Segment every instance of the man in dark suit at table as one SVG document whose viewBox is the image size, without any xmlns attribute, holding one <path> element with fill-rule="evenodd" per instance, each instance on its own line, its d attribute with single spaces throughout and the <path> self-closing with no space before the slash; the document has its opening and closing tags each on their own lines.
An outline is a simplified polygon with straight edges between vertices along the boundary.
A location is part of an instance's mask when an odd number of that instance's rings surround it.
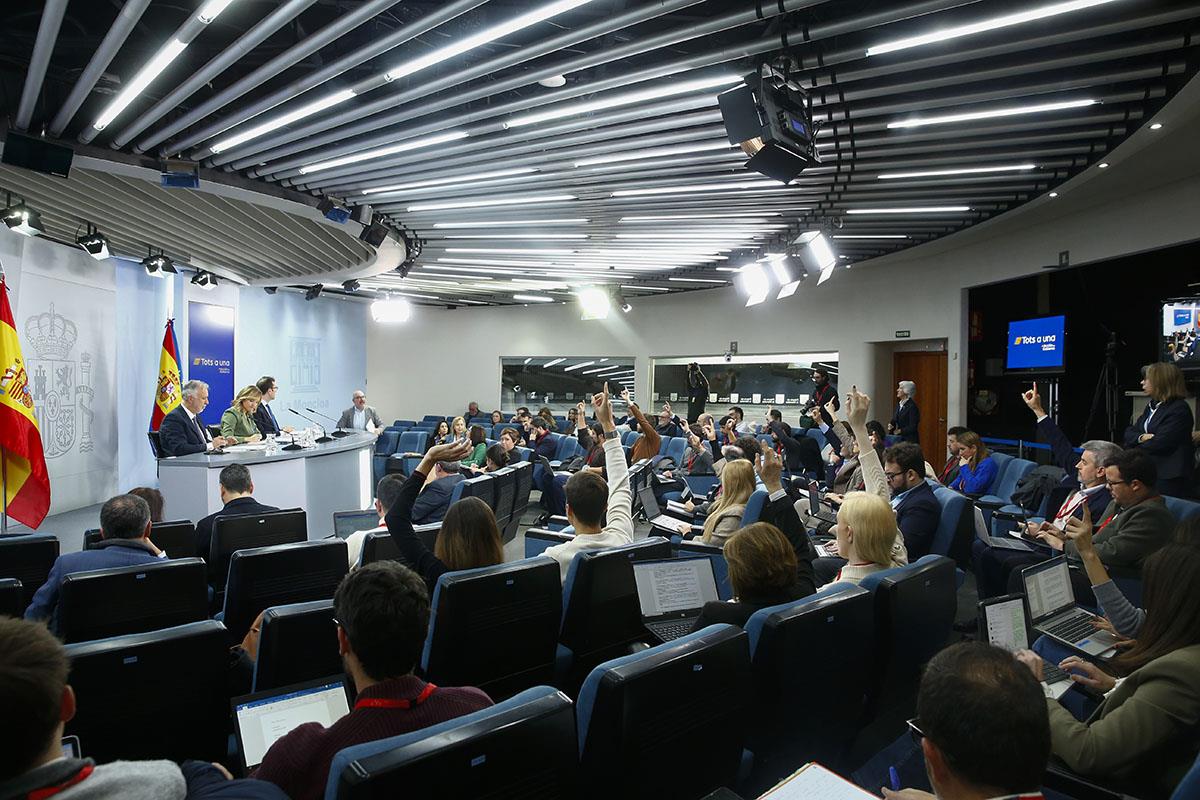
<svg viewBox="0 0 1200 800">
<path fill-rule="evenodd" d="M 910 563 L 930 553 L 932 544 L 941 516 L 941 507 L 932 488 L 926 480 L 925 460 L 919 445 L 904 442 L 887 449 L 884 455 L 884 473 L 892 496 L 891 504 L 896 514 L 897 526 L 902 534 Z"/>
<path fill-rule="evenodd" d="M 166 415 L 160 424 L 159 439 L 162 457 L 180 456 L 209 451 L 234 442 L 221 436 L 211 437 L 199 415 L 208 404 L 209 388 L 203 381 L 192 380 L 183 385 L 181 404 Z"/>
<path fill-rule="evenodd" d="M 207 559 L 210 557 L 211 542 L 215 520 L 219 517 L 250 515 L 257 515 L 280 510 L 275 507 L 259 503 L 252 497 L 254 488 L 249 469 L 244 465 L 232 464 L 223 468 L 219 475 L 219 489 L 221 498 L 224 505 L 222 509 L 200 520 L 196 527 L 197 556 Z"/>
<path fill-rule="evenodd" d="M 421 491 L 412 509 L 411 519 L 414 524 L 424 524 L 441 521 L 447 511 L 455 485 L 466 478 L 459 472 L 459 462 L 438 462 L 430 473 L 428 481 Z"/>
<path fill-rule="evenodd" d="M 913 398 L 915 391 L 915 385 L 913 381 L 905 380 L 898 383 L 896 394 L 898 405 L 891 421 L 888 426 L 888 432 L 897 436 L 903 441 L 919 444 L 919 435 L 918 430 L 920 419 L 920 412 Z"/>
<path fill-rule="evenodd" d="M 253 419 L 260 433 L 265 437 L 285 433 L 291 433 L 294 429 L 289 426 L 280 427 L 269 403 L 276 398 L 278 386 L 274 378 L 270 376 L 264 376 L 255 383 L 261 393 L 262 397 L 253 415 Z"/>
</svg>

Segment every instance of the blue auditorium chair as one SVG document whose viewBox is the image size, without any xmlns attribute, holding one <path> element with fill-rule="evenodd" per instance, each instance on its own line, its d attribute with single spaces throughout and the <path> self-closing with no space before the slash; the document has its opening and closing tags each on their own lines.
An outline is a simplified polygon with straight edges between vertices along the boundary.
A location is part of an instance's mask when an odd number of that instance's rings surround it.
<svg viewBox="0 0 1200 800">
<path fill-rule="evenodd" d="M 400 561 L 404 563 L 398 546 L 388 531 L 381 531 L 367 534 L 364 538 L 359 560 L 358 567 L 381 561 Z"/>
<path fill-rule="evenodd" d="M 411 475 L 413 470 L 420 464 L 421 457 L 415 456 L 401 456 L 400 454 L 411 452 L 424 453 L 427 449 L 426 444 L 430 434 L 423 431 L 410 430 L 400 435 L 395 452 L 395 456 L 387 462 L 386 472 L 399 472 L 404 475 Z"/>
<path fill-rule="evenodd" d="M 230 711 L 228 685 L 228 634 L 222 623 L 208 620 L 167 629 L 66 645 L 70 666 L 68 681 L 79 700 L 74 718 L 66 724 L 65 734 L 79 736 L 82 753 L 100 763 L 118 760 L 167 759 L 180 762 L 189 758 L 213 762 L 226 759 L 227 729 Z"/>
<path fill-rule="evenodd" d="M 517 491 L 516 480 L 516 468 L 509 466 L 491 473 L 493 478 L 495 491 L 494 496 L 493 510 L 496 516 L 497 526 L 501 533 L 503 542 L 507 543 L 515 537 L 516 529 L 519 517 L 514 524 L 514 511 Z"/>
<path fill-rule="evenodd" d="M 769 493 L 764 489 L 756 489 L 751 495 L 747 501 L 742 520 L 742 527 L 758 522 L 762 512 L 769 498 Z"/>
<path fill-rule="evenodd" d="M 820 429 L 815 427 L 807 429 L 804 433 L 804 435 L 815 440 L 822 451 L 829 444 L 824 434 Z"/>
<path fill-rule="evenodd" d="M 684 458 L 687 448 L 687 441 L 686 437 L 672 437 L 666 440 L 668 443 L 666 449 L 663 454 L 666 458 L 671 458 L 677 466 L 682 466 L 684 462 Z"/>
<path fill-rule="evenodd" d="M 641 434 L 637 431 L 631 430 L 623 433 L 621 439 L 623 446 L 633 447 L 633 445 Z"/>
<path fill-rule="evenodd" d="M 494 507 L 495 499 L 495 481 L 489 473 L 458 482 L 453 488 L 450 499 L 450 505 L 465 497 L 477 497 L 490 507 Z"/>
<path fill-rule="evenodd" d="M 840 766 L 859 729 L 874 645 L 873 629 L 875 612 L 870 591 L 847 583 L 828 587 L 814 595 L 795 601 L 762 609 L 752 615 L 744 627 L 749 638 L 754 696 L 747 746 L 754 756 L 752 781 L 755 795 L 775 784 L 801 764 L 814 760 L 833 768 Z"/>
<path fill-rule="evenodd" d="M 536 798 L 540 800 L 572 800 L 578 796 L 578 756 L 574 711 L 570 699 L 546 685 L 524 691 L 496 705 L 407 734 L 345 748 L 332 759 L 324 800 L 362 800 L 414 796 L 414 787 L 436 787 L 438 800 L 471 800 L 475 798 Z"/>
<path fill-rule="evenodd" d="M 514 510 L 509 524 L 511 528 L 504 533 L 510 539 L 515 535 L 518 525 L 528 509 L 530 496 L 533 486 L 533 465 L 527 461 L 514 465 L 514 469 L 516 477 L 516 493 L 514 499 Z"/>
<path fill-rule="evenodd" d="M 949 556 L 965 569 L 970 569 L 970 548 L 974 533 L 974 519 L 971 500 L 958 492 L 940 486 L 934 489 L 934 494 L 941 508 L 938 525 L 931 543 L 930 553 L 938 555 Z"/>
<path fill-rule="evenodd" d="M 478 687 L 497 700 L 533 686 L 552 682 L 562 610 L 562 591 L 557 561 L 544 556 L 482 568 L 444 573 L 439 579 L 432 596 L 430 624 L 421 661 L 423 677 L 439 685 Z"/>
<path fill-rule="evenodd" d="M 18 579 L 23 587 L 22 612 L 36 592 L 46 581 L 53 565 L 60 553 L 59 539 L 54 534 L 24 534 L 0 536 L 0 577 Z"/>
<path fill-rule="evenodd" d="M 985 525 L 990 526 L 992 512 L 996 510 L 1012 504 L 1012 495 L 1016 488 L 1019 481 L 1036 468 L 1036 463 L 1027 459 L 1011 458 L 1005 463 L 1002 473 L 998 472 L 997 478 L 994 482 L 988 493 L 976 498 L 976 503 L 983 513 Z"/>
<path fill-rule="evenodd" d="M 753 693 L 747 633 L 734 625 L 719 624 L 643 651 L 598 664 L 583 682 L 576 706 L 580 760 L 580 798 L 699 798 L 720 787 L 734 785 L 741 763 Z M 666 762 L 679 760 L 678 768 L 670 768 Z"/>
<path fill-rule="evenodd" d="M 373 486 L 377 484 L 386 472 L 387 461 L 397 450 L 402 434 L 392 430 L 385 430 L 376 440 L 372 457 L 373 471 Z"/>
<path fill-rule="evenodd" d="M 410 428 L 416 425 L 418 423 L 414 420 L 401 419 L 397 419 L 391 424 L 396 427 Z"/>
<path fill-rule="evenodd" d="M 273 606 L 263 612 L 257 655 L 254 667 L 252 691 L 257 692 L 304 682 L 343 673 L 343 666 L 339 650 L 332 598 L 314 601 Z"/>
<path fill-rule="evenodd" d="M 20 580 L 15 578 L 0 578 L 0 616 L 21 617 L 27 605 L 24 601 L 24 594 L 22 585 Z"/>
<path fill-rule="evenodd" d="M 525 545 L 524 554 L 525 558 L 532 558 L 540 555 L 549 547 L 569 541 L 574 538 L 574 529 L 555 531 L 542 528 L 531 528 L 526 531 L 524 538 Z"/>
<path fill-rule="evenodd" d="M 224 592 L 229 571 L 230 560 L 235 550 L 264 547 L 289 543 L 304 542 L 308 540 L 306 512 L 298 509 L 288 509 L 259 515 L 245 515 L 230 517 L 218 517 L 214 522 L 209 554 L 207 561 L 210 584 L 218 597 Z"/>
<path fill-rule="evenodd" d="M 79 642 L 137 633 L 202 621 L 208 617 L 207 569 L 203 559 L 193 557 L 67 574 L 62 580 L 57 610 L 57 633 L 64 642 Z"/>
</svg>

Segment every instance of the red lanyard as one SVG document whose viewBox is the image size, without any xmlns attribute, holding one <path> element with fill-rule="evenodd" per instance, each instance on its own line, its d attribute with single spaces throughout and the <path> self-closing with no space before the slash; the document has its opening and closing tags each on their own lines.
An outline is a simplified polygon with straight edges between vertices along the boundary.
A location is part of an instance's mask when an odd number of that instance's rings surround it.
<svg viewBox="0 0 1200 800">
<path fill-rule="evenodd" d="M 1096 529 L 1095 534 L 1099 534 L 1115 517 L 1117 514 L 1115 513 L 1107 519 Z"/>
<path fill-rule="evenodd" d="M 68 780 L 56 786 L 48 787 L 40 789 L 30 792 L 27 796 L 27 800 L 43 800 L 58 794 L 75 785 L 81 782 L 92 774 L 94 767 L 92 764 L 85 764 L 77 774 Z"/>
<path fill-rule="evenodd" d="M 1063 504 L 1056 516 L 1055 521 L 1071 516 L 1085 501 L 1085 496 L 1083 491 L 1077 491 L 1069 501 Z"/>
<path fill-rule="evenodd" d="M 354 705 L 355 710 L 366 708 L 409 709 L 422 703 L 430 697 L 437 688 L 433 683 L 427 683 L 417 697 L 411 700 L 407 699 L 375 698 L 360 698 Z"/>
</svg>

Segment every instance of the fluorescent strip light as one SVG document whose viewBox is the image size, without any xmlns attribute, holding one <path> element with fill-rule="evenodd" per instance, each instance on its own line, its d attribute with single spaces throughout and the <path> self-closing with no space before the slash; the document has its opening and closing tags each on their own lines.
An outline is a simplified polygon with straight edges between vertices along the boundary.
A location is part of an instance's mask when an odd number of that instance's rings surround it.
<svg viewBox="0 0 1200 800">
<path fill-rule="evenodd" d="M 493 41 L 590 2 L 590 0 L 559 0 L 489 28 L 413 59 L 394 66 L 385 73 L 384 78 L 389 82 L 415 73 L 433 65 L 442 63 L 456 56 Z"/>
<path fill-rule="evenodd" d="M 133 79 L 107 107 L 93 124 L 93 128 L 98 131 L 103 130 L 142 93 L 151 82 L 186 48 L 187 44 L 172 37 L 137 74 Z"/>
<path fill-rule="evenodd" d="M 1011 116 L 1029 113 L 1037 113 L 1090 106 L 1099 103 L 1094 99 L 1077 100 L 999 108 L 982 111 L 960 113 L 928 117 L 918 117 L 886 123 L 888 129 L 915 127 L 938 124 L 943 124 Z"/>
<path fill-rule="evenodd" d="M 583 375 L 588 375 L 603 372 L 609 371 L 613 369 L 611 365 L 605 366 L 590 370 L 586 370 L 581 373 Z"/>
<path fill-rule="evenodd" d="M 512 168 L 514 169 L 499 170 L 468 175 L 450 177 L 408 184 L 384 186 L 363 190 L 362 195 L 368 195 L 382 193 L 396 193 L 406 191 L 438 186 L 449 186 L 459 184 L 468 184 L 487 179 L 527 174 L 535 172 L 535 168 Z"/>
<path fill-rule="evenodd" d="M 534 295 L 514 294 L 513 299 L 526 302 L 555 302 L 554 298 L 538 295 Z"/>
<path fill-rule="evenodd" d="M 547 249 L 525 248 L 446 248 L 444 252 L 451 253 L 497 254 L 510 255 L 574 255 L 577 251 L 569 249 Z"/>
<path fill-rule="evenodd" d="M 871 214 L 899 214 L 922 213 L 942 213 L 965 212 L 971 211 L 970 206 L 929 206 L 927 207 L 893 208 L 855 209 L 850 209 L 845 212 L 852 215 Z"/>
<path fill-rule="evenodd" d="M 489 207 L 507 205 L 520 205 L 571 201 L 578 199 L 573 195 L 564 194 L 535 197 L 503 197 L 472 201 L 456 201 L 444 203 L 422 204 L 406 207 L 408 212 L 428 211 L 467 208 Z"/>
<path fill-rule="evenodd" d="M 443 223 L 435 223 L 434 228 L 456 229 L 461 228 L 494 227 L 502 227 L 526 225 L 534 226 L 543 225 L 575 225 L 588 223 L 590 219 L 582 218 L 570 218 L 566 219 L 516 220 L 482 221 L 455 222 Z"/>
<path fill-rule="evenodd" d="M 629 285 L 621 285 L 621 288 L 624 288 L 633 290 L 662 291 L 671 291 L 671 289 L 664 287 Z"/>
<path fill-rule="evenodd" d="M 575 167 L 581 167 L 674 155 L 697 152 L 702 152 L 718 150 L 731 150 L 732 146 L 726 141 L 710 141 L 630 151 L 613 153 L 584 159 L 574 162 Z"/>
<path fill-rule="evenodd" d="M 833 235 L 832 238 L 836 240 L 880 240 L 907 239 L 909 235 L 893 234 L 869 235 Z"/>
<path fill-rule="evenodd" d="M 1016 165 L 935 170 L 907 172 L 881 173 L 876 176 L 878 180 L 945 176 L 1010 172 L 1031 170 L 1036 168 L 1036 164 L 1020 164 Z"/>
<path fill-rule="evenodd" d="M 713 240 L 735 243 L 767 235 L 767 231 L 744 230 L 746 231 L 717 229 L 704 232 L 695 231 L 684 234 L 678 231 L 672 231 L 668 233 L 620 233 L 615 236 L 619 240 L 651 240 L 667 242 L 684 242 L 698 239 L 707 244 Z"/>
<path fill-rule="evenodd" d="M 940 42 L 1059 15 L 1113 2 L 1113 0 L 1071 0 L 992 18 L 973 23 L 944 28 L 925 34 L 896 40 L 871 47 L 866 52 L 867 56 L 878 55 L 918 46 Z"/>
<path fill-rule="evenodd" d="M 693 278 L 669 277 L 668 280 L 674 282 L 689 282 L 698 283 L 721 284 L 727 284 L 728 281 L 721 279 L 705 279 Z"/>
<path fill-rule="evenodd" d="M 512 128 L 615 107 L 707 89 L 741 83 L 742 77 L 729 75 L 723 75 L 714 77 L 677 82 L 668 82 L 655 87 L 570 105 L 562 106 L 548 110 L 511 117 L 503 123 L 505 128 Z"/>
<path fill-rule="evenodd" d="M 589 234 L 538 234 L 531 233 L 527 234 L 454 234 L 443 237 L 448 240 L 528 240 L 532 241 L 543 240 L 584 240 L 589 238 Z"/>
<path fill-rule="evenodd" d="M 593 360 L 583 362 L 564 368 L 564 372 L 568 372 L 586 366 L 591 366 L 597 363 Z"/>
<path fill-rule="evenodd" d="M 565 358 L 555 358 L 543 364 L 543 368 L 547 368 L 553 366 L 566 360 Z"/>
<path fill-rule="evenodd" d="M 742 267 L 716 267 L 716 271 L 729 272 L 737 273 L 742 271 Z"/>
<path fill-rule="evenodd" d="M 345 89 L 300 107 L 293 111 L 216 142 L 209 148 L 212 153 L 220 153 L 247 141 L 315 114 L 353 98 L 357 93 L 351 89 Z M 305 172 L 307 168 L 301 168 L 301 172 Z"/>
<path fill-rule="evenodd" d="M 522 362 L 526 365 L 528 365 L 532 359 L 532 357 L 528 357 Z"/>
<path fill-rule="evenodd" d="M 202 22 L 206 24 L 210 23 L 226 9 L 234 0 L 209 0 L 200 10 L 197 14 L 197 18 Z"/>
<path fill-rule="evenodd" d="M 711 219 L 739 219 L 739 224 L 758 222 L 768 222 L 767 217 L 776 217 L 781 216 L 781 212 L 729 212 L 716 214 L 691 214 L 669 215 L 637 216 L 621 217 L 618 222 L 625 223 L 663 221 Z M 747 217 L 751 219 L 740 219 Z"/>
<path fill-rule="evenodd" d="M 783 184 L 777 182 L 773 184 L 761 180 L 757 181 L 688 185 L 657 187 L 641 189 L 620 190 L 611 193 L 609 197 L 626 197 L 692 193 L 746 189 L 783 188 Z"/>
<path fill-rule="evenodd" d="M 460 130 L 406 141 L 397 144 L 365 151 L 302 167 L 298 170 L 303 174 L 308 174 L 327 169 L 431 146 L 469 137 L 468 132 Z"/>
</svg>

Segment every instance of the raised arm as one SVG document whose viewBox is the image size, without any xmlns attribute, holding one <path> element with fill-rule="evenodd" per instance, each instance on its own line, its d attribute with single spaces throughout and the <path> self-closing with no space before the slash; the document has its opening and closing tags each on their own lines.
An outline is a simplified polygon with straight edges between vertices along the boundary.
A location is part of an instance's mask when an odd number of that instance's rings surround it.
<svg viewBox="0 0 1200 800">
<path fill-rule="evenodd" d="M 661 436 L 652 423 L 648 421 L 638 405 L 632 401 L 628 401 L 630 412 L 637 422 L 639 431 L 646 441 L 645 449 L 652 454 L 657 454 L 661 446 Z M 611 405 L 609 412 L 611 421 Z M 606 402 L 607 404 L 607 393 L 605 393 Z"/>
<path fill-rule="evenodd" d="M 634 534 L 631 507 L 632 496 L 624 452 L 621 446 L 620 438 L 607 438 L 607 434 L 616 430 L 606 382 L 603 392 L 594 396 L 592 401 L 596 416 L 606 435 L 603 447 L 604 451 L 609 493 L 605 531 L 620 535 L 628 542 L 632 542 Z"/>
<path fill-rule="evenodd" d="M 470 451 L 470 442 L 465 440 L 443 445 L 436 445 L 429 449 L 418 466 L 408 478 L 403 486 L 399 496 L 386 515 L 385 523 L 392 538 L 404 559 L 422 576 L 428 586 L 434 585 L 441 574 L 447 571 L 447 566 L 429 550 L 415 533 L 412 521 L 412 511 L 417 498 L 436 461 L 459 461 Z"/>
<path fill-rule="evenodd" d="M 1035 417 L 1038 435 L 1051 447 L 1053 463 L 1072 475 L 1078 460 L 1071 442 L 1045 411 L 1036 383 L 1031 384 L 1031 389 L 1022 393 L 1022 399 Z"/>
<path fill-rule="evenodd" d="M 890 494 L 883 468 L 875 448 L 871 446 L 866 427 L 866 423 L 871 401 L 869 397 L 857 391 L 856 386 L 852 386 L 851 392 L 847 396 L 847 421 L 851 431 L 859 443 L 859 464 L 861 468 L 866 491 L 881 496 L 885 501 L 890 499 Z"/>
</svg>

